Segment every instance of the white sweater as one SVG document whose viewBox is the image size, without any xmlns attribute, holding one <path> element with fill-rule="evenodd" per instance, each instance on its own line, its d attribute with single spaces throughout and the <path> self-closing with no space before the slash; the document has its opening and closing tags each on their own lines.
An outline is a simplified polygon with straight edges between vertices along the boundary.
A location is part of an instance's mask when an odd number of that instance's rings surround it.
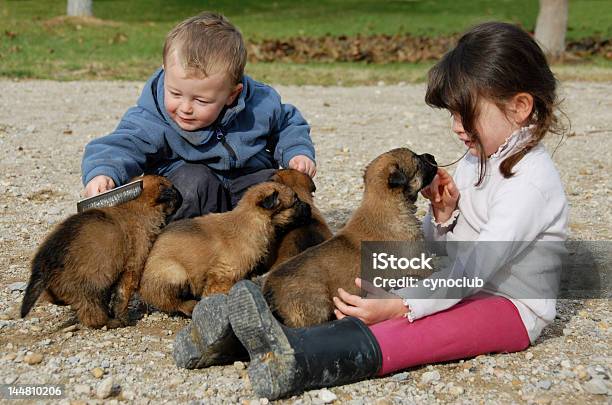
<svg viewBox="0 0 612 405">
<path fill-rule="evenodd" d="M 511 135 L 505 143 L 488 159 L 486 176 L 482 184 L 476 187 L 479 165 L 478 158 L 469 154 L 461 160 L 453 176 L 460 193 L 458 209 L 450 220 L 443 224 L 437 224 L 432 220 L 431 211 L 422 222 L 426 240 L 450 241 L 553 241 L 562 242 L 567 239 L 568 205 L 560 178 L 549 154 L 542 145 L 536 146 L 513 167 L 514 177 L 505 179 L 499 169 L 500 163 L 527 142 L 531 135 L 528 128 L 523 128 Z M 449 272 L 453 276 L 458 276 L 457 272 L 468 272 L 470 276 L 477 276 L 485 281 L 483 291 L 509 298 L 517 308 L 532 343 L 537 339 L 543 328 L 554 320 L 556 313 L 556 298 L 531 298 L 524 289 L 541 284 L 542 276 L 535 270 L 525 243 L 507 243 L 508 249 L 488 254 L 486 269 L 466 269 L 461 267 L 458 258 Z M 403 298 L 409 309 L 408 319 L 412 321 L 446 309 L 459 302 L 460 298 L 417 299 L 411 298 L 408 289 L 394 291 Z"/>
</svg>

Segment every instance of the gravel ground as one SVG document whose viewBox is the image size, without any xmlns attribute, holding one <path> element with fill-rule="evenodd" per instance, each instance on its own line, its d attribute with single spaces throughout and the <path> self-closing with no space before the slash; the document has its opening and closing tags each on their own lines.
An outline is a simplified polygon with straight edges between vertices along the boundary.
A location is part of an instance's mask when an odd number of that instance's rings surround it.
<svg viewBox="0 0 612 405">
<path fill-rule="evenodd" d="M 135 102 L 143 83 L 119 82 L 98 82 L 0 81 L 0 150 L 0 358 L 0 384 L 65 383 L 68 403 L 123 402 L 147 403 L 201 401 L 208 403 L 267 403 L 251 393 L 244 363 L 193 371 L 175 369 L 170 352 L 175 334 L 188 320 L 154 312 L 141 318 L 136 326 L 112 331 L 91 330 L 73 325 L 68 309 L 45 304 L 35 308 L 25 321 L 15 315 L 29 274 L 29 261 L 40 241 L 53 225 L 75 211 L 75 203 L 81 191 L 80 161 L 85 142 L 112 130 L 125 110 Z M 287 402 L 376 404 L 437 402 L 446 403 L 610 403 L 612 364 L 610 352 L 612 318 L 610 301 L 593 299 L 560 301 L 558 317 L 533 347 L 522 353 L 482 356 L 469 360 L 419 368 L 387 377 L 329 389 L 312 391 L 292 398 Z M 452 137 L 447 113 L 429 109 L 423 102 L 424 85 L 353 87 L 278 87 L 286 102 L 297 104 L 311 123 L 318 153 L 317 202 L 334 229 L 338 228 L 360 201 L 362 169 L 372 158 L 393 147 L 407 146 L 419 152 L 433 152 L 441 163 L 450 162 L 461 154 L 461 145 Z M 610 201 L 611 146 L 612 84 L 564 83 L 565 110 L 572 122 L 571 132 L 554 156 L 571 203 L 571 238 L 578 240 L 612 240 Z M 419 216 L 424 214 L 424 201 L 419 201 Z M 548 143 L 553 149 L 559 139 L 550 139 Z"/>
</svg>

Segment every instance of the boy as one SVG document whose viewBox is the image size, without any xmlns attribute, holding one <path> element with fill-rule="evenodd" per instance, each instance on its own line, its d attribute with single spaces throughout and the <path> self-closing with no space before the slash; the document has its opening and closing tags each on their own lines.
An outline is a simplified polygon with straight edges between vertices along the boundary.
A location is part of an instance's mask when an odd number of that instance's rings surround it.
<svg viewBox="0 0 612 405">
<path fill-rule="evenodd" d="M 177 25 L 167 36 L 163 52 L 163 66 L 148 80 L 136 106 L 128 110 L 113 133 L 92 141 L 86 146 L 82 163 L 82 177 L 87 197 L 109 190 L 142 173 L 153 173 L 166 176 L 182 194 L 184 202 L 172 220 L 231 210 L 248 187 L 268 179 L 279 165 L 298 170 L 312 176 L 316 174 L 315 153 L 307 123 L 295 107 L 282 103 L 277 92 L 269 86 L 257 82 L 243 74 L 246 58 L 246 49 L 240 32 L 222 15 L 205 12 Z"/>
</svg>

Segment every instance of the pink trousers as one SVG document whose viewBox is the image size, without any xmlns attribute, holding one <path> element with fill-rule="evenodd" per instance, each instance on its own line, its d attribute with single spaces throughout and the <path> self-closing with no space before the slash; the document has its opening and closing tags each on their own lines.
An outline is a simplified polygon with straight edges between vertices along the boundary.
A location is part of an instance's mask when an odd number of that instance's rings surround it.
<svg viewBox="0 0 612 405">
<path fill-rule="evenodd" d="M 417 320 L 411 323 L 405 318 L 393 319 L 376 324 L 370 327 L 380 346 L 383 358 L 383 363 L 379 375 L 385 375 L 400 370 L 419 365 L 467 358 L 488 353 L 514 352 L 526 349 L 530 343 L 528 335 L 517 309 L 511 301 L 502 297 L 491 295 L 478 295 L 466 299 L 446 310 Z"/>
</svg>

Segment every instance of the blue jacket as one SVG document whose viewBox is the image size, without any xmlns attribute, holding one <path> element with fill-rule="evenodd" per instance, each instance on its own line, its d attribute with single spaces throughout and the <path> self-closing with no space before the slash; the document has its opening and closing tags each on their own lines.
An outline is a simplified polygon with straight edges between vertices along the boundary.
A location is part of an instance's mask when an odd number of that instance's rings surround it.
<svg viewBox="0 0 612 405">
<path fill-rule="evenodd" d="M 137 104 L 126 112 L 113 133 L 93 140 L 86 146 L 82 162 L 82 179 L 85 186 L 94 176 L 103 175 L 111 177 L 117 186 L 123 184 L 133 177 L 144 173 L 167 174 L 185 161 L 203 163 L 221 173 L 248 173 L 267 168 L 288 167 L 288 163 L 295 155 L 305 155 L 315 161 L 315 150 L 309 135 L 310 127 L 295 107 L 289 104 L 282 104 L 279 94 L 271 87 L 255 81 L 246 75 L 243 79 L 243 89 L 234 105 L 223 110 L 216 122 L 208 127 L 193 132 L 182 130 L 168 115 L 164 106 L 164 71 L 160 68 L 147 82 Z"/>
</svg>

